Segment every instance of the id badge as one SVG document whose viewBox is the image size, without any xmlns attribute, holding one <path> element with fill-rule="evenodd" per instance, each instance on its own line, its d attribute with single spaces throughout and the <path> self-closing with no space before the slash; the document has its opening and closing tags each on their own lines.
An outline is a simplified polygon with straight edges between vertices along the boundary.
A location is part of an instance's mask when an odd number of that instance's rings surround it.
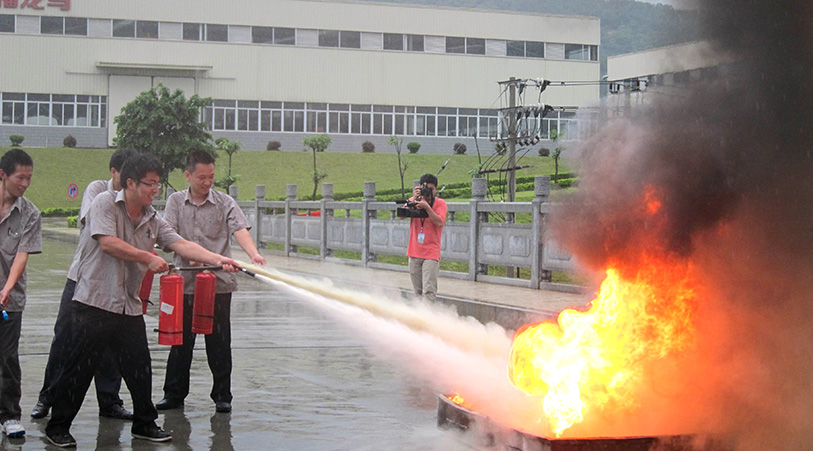
<svg viewBox="0 0 813 451">
<path fill-rule="evenodd" d="M 424 243 L 425 235 L 424 233 L 419 233 L 417 236 L 417 242 L 418 244 L 422 244 Z"/>
</svg>

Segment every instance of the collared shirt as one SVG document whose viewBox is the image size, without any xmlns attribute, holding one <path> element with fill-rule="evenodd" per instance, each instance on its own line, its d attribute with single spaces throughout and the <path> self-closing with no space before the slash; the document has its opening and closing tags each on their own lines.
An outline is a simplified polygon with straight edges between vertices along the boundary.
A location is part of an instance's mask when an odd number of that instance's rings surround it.
<svg viewBox="0 0 813 451">
<path fill-rule="evenodd" d="M 0 222 L 0 279 L 0 287 L 4 286 L 8 279 L 11 267 L 18 252 L 23 252 L 31 254 L 41 253 L 41 217 L 40 212 L 33 203 L 24 197 L 19 196 Z M 22 312 L 25 306 L 26 276 L 25 270 L 10 292 L 8 302 L 4 309 L 9 312 Z"/>
<path fill-rule="evenodd" d="M 200 205 L 193 204 L 189 188 L 172 194 L 167 200 L 164 214 L 164 218 L 174 230 L 187 240 L 194 242 L 210 251 L 231 258 L 230 236 L 237 231 L 250 228 L 248 220 L 234 199 L 224 193 L 211 189 L 204 202 Z M 237 290 L 237 282 L 234 274 L 216 270 L 217 282 L 216 293 L 227 293 Z M 185 293 L 191 295 L 194 291 L 194 280 L 197 273 L 190 271 L 183 271 L 185 286 Z M 176 266 L 189 266 L 189 261 L 183 259 L 176 254 L 174 261 Z"/>
<path fill-rule="evenodd" d="M 441 239 L 443 226 L 439 227 L 434 224 L 429 218 L 411 218 L 410 223 L 410 235 L 407 250 L 407 257 L 436 260 L 440 261 L 441 247 Z M 447 213 L 447 203 L 442 199 L 436 197 L 432 205 L 432 210 L 445 221 Z M 418 234 L 423 233 L 423 243 L 418 243 Z"/>
<path fill-rule="evenodd" d="M 142 315 L 142 304 L 138 296 L 143 277 L 147 270 L 147 265 L 118 259 L 103 251 L 98 242 L 99 236 L 111 236 L 116 237 L 141 250 L 151 252 L 156 242 L 160 247 L 165 248 L 182 239 L 157 213 L 153 206 L 146 206 L 143 211 L 144 215 L 139 224 L 134 225 L 127 213 L 125 203 L 125 192 L 122 190 L 117 193 L 108 191 L 98 195 L 93 202 L 86 220 L 86 226 L 90 231 L 82 236 L 77 251 L 81 255 L 77 273 L 77 283 L 73 300 L 111 312 L 132 316 Z"/>
<path fill-rule="evenodd" d="M 94 181 L 89 184 L 83 194 L 79 215 L 77 219 L 77 223 L 80 230 L 80 242 L 83 234 L 86 233 L 85 221 L 89 212 L 92 203 L 96 196 L 106 191 L 115 192 L 112 178 L 107 181 L 101 180 Z M 68 272 L 68 279 L 76 281 L 80 253 L 76 252 L 73 260 Z"/>
</svg>

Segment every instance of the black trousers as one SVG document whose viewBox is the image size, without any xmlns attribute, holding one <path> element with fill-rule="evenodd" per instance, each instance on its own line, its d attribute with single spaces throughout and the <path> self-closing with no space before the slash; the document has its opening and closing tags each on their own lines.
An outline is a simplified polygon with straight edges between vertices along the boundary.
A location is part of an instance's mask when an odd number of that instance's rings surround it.
<svg viewBox="0 0 813 451">
<path fill-rule="evenodd" d="M 62 295 L 59 311 L 54 328 L 54 337 L 51 344 L 48 361 L 46 366 L 43 385 L 40 391 L 38 402 L 50 407 L 53 403 L 53 394 L 59 378 L 64 370 L 64 363 L 71 348 L 72 324 L 75 308 L 79 303 L 72 301 L 77 281 L 67 279 Z M 119 396 L 121 385 L 121 373 L 112 353 L 108 347 L 103 353 L 102 359 L 94 376 L 98 404 L 101 411 L 116 405 L 122 406 L 123 402 Z"/>
<path fill-rule="evenodd" d="M 7 312 L 9 320 L 3 320 L 0 316 L 0 423 L 12 419 L 19 420 L 21 416 L 20 400 L 21 396 L 21 371 L 18 351 L 22 320 L 22 312 Z"/>
<path fill-rule="evenodd" d="M 232 361 L 230 323 L 231 299 L 232 293 L 224 293 L 215 295 L 215 303 L 213 327 L 213 333 L 209 335 L 204 335 L 205 339 L 207 359 L 213 378 L 213 386 L 210 395 L 215 402 L 231 402 L 232 396 L 230 388 L 231 384 Z M 196 335 L 191 330 L 193 307 L 193 295 L 184 295 L 184 344 L 172 347 L 169 356 L 164 387 L 165 399 L 182 400 L 189 394 L 190 378 L 190 371 Z"/>
<path fill-rule="evenodd" d="M 63 375 L 59 378 L 54 394 L 51 418 L 46 427 L 46 433 L 51 434 L 68 431 L 81 406 L 94 374 L 100 363 L 105 350 L 109 345 L 121 370 L 123 378 L 131 394 L 134 414 L 133 429 L 156 424 L 157 412 L 151 399 L 152 383 L 151 360 L 146 335 L 145 324 L 142 316 L 129 316 L 110 312 L 80 303 L 76 303 L 71 338 L 72 347 L 65 361 Z"/>
</svg>

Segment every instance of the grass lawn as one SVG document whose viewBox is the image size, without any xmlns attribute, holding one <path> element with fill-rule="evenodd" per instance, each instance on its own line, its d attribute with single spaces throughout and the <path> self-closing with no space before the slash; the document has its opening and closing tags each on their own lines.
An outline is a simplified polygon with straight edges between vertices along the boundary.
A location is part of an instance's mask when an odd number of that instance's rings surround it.
<svg viewBox="0 0 813 451">
<path fill-rule="evenodd" d="M 80 194 L 90 181 L 109 178 L 108 163 L 113 149 L 29 148 L 24 148 L 34 159 L 34 180 L 25 195 L 41 209 L 51 207 L 80 207 L 81 195 L 74 199 L 68 197 L 68 186 L 73 183 L 78 184 Z M 266 185 L 266 198 L 275 199 L 284 197 L 286 184 L 298 184 L 298 198 L 309 198 L 313 188 L 311 179 L 312 153 L 300 151 L 283 152 L 242 150 L 233 156 L 232 173 L 239 175 L 239 195 L 241 199 L 254 199 L 254 185 L 261 184 Z M 317 169 L 329 173 L 324 182 L 333 183 L 335 193 L 361 191 L 365 181 L 375 181 L 379 190 L 401 187 L 395 154 L 345 153 L 333 152 L 317 153 Z M 478 165 L 477 155 L 429 155 L 413 154 L 405 156 L 409 164 L 405 179 L 406 190 L 411 186 L 411 181 L 426 173 L 437 173 L 446 160 L 450 159 L 446 169 L 439 175 L 440 184 L 470 181 L 469 171 Z M 553 161 L 550 157 L 526 156 L 521 163 L 533 166 L 519 172 L 519 176 L 550 175 L 553 171 Z M 171 183 L 177 190 L 187 187 L 181 171 L 175 171 L 170 178 Z M 228 156 L 218 158 L 216 178 L 227 174 Z M 529 201 L 534 193 L 529 192 L 530 197 L 518 193 L 518 200 Z M 567 169 L 560 165 L 560 171 L 564 173 Z M 4 152 L 9 148 L 0 148 L 0 152 Z"/>
</svg>

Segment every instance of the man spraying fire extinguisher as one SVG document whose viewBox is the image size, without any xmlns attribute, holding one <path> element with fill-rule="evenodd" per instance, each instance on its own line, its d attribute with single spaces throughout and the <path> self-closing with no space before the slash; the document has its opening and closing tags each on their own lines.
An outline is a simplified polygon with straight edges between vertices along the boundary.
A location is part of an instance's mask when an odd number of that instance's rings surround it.
<svg viewBox="0 0 813 451">
<path fill-rule="evenodd" d="M 82 235 L 77 251 L 80 255 L 73 301 L 77 303 L 74 312 L 70 352 L 55 391 L 51 418 L 45 430 L 48 441 L 60 447 L 76 447 L 76 442 L 70 433 L 70 427 L 79 410 L 95 371 L 107 346 L 112 349 L 132 398 L 134 419 L 131 431 L 134 438 L 158 442 L 171 440 L 171 435 L 156 425 L 157 412 L 151 398 L 152 390 L 151 362 L 139 293 L 144 275 L 148 268 L 158 274 L 169 270 L 166 260 L 152 253 L 155 244 L 190 259 L 213 265 L 222 265 L 225 272 L 236 272 L 238 265 L 233 259 L 216 254 L 180 237 L 157 213 L 151 205 L 154 195 L 158 192 L 163 166 L 153 155 L 142 153 L 126 159 L 121 174 L 122 190 L 117 193 L 110 191 L 99 194 L 93 202 L 86 220 L 89 233 Z"/>
<path fill-rule="evenodd" d="M 215 166 L 213 156 L 203 151 L 194 151 L 188 155 L 184 173 L 190 188 L 174 193 L 168 198 L 163 218 L 179 235 L 208 249 L 226 256 L 231 256 L 230 238 L 233 234 L 240 247 L 250 256 L 253 264 L 266 265 L 266 260 L 258 252 L 249 233 L 249 222 L 234 199 L 221 192 L 213 190 Z M 232 397 L 230 388 L 232 367 L 230 323 L 230 315 L 232 292 L 238 287 L 235 275 L 217 271 L 211 334 L 205 334 L 207 360 L 213 376 L 213 386 L 210 395 L 215 404 L 216 412 L 230 412 Z M 203 275 L 184 271 L 183 343 L 172 347 L 169 355 L 164 390 L 164 398 L 155 406 L 160 410 L 174 409 L 183 406 L 184 400 L 189 393 L 190 370 L 196 334 L 193 325 L 193 313 L 200 310 L 195 304 L 201 302 L 200 294 Z M 187 267 L 191 262 L 177 253 L 174 262 L 178 267 Z"/>
</svg>

